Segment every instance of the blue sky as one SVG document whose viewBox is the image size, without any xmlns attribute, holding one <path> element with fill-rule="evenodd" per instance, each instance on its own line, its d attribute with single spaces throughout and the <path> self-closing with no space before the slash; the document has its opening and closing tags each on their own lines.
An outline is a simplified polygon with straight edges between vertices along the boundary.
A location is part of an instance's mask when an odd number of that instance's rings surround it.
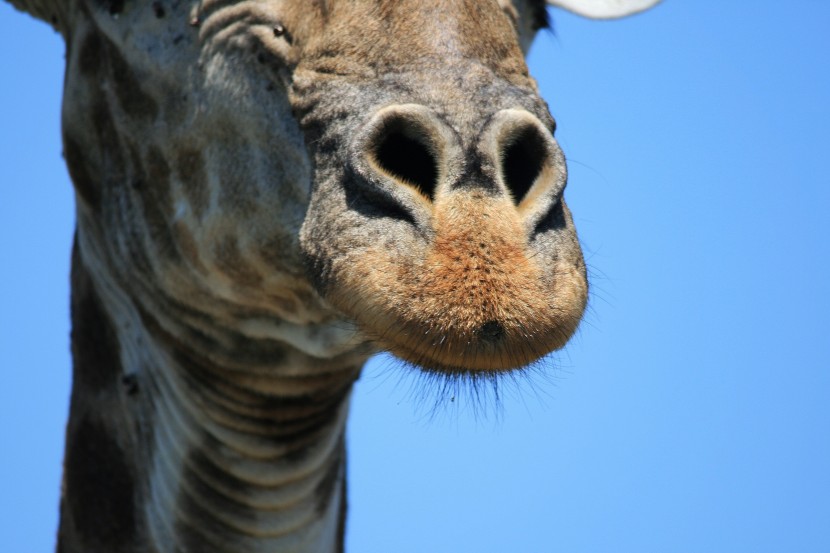
<svg viewBox="0 0 830 553">
<path fill-rule="evenodd" d="M 495 413 L 476 417 L 461 400 L 433 416 L 412 396 L 420 381 L 385 359 L 370 363 L 357 387 L 349 430 L 350 552 L 457 552 L 830 552 L 830 245 L 830 65 L 830 5 L 816 0 L 733 2 L 667 0 L 648 14 L 617 22 L 592 22 L 554 11 L 556 34 L 539 37 L 529 62 L 558 123 L 557 136 L 570 162 L 568 198 L 592 271 L 591 309 L 576 339 L 551 361 L 547 374 L 516 386 Z M 0 550 L 18 553 L 49 551 L 53 545 L 70 374 L 68 335 L 68 268 L 73 219 L 72 194 L 60 154 L 59 115 L 64 46 L 49 28 L 0 5 L 0 278 Z"/>
</svg>

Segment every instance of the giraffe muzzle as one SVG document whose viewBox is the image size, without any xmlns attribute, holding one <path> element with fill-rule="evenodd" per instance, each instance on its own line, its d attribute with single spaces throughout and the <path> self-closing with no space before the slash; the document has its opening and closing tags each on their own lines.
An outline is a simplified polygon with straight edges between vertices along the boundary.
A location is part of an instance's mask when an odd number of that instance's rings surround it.
<svg viewBox="0 0 830 553">
<path fill-rule="evenodd" d="M 357 321 L 362 330 L 382 347 L 408 361 L 428 369 L 445 371 L 506 370 L 521 367 L 564 345 L 575 330 L 584 310 L 587 294 L 584 265 L 562 197 L 566 179 L 564 159 L 551 133 L 534 114 L 518 109 L 499 110 L 483 121 L 477 133 L 465 136 L 430 108 L 413 103 L 382 108 L 358 133 L 353 142 L 344 184 L 348 209 L 339 228 L 352 246 L 325 262 L 330 269 L 324 292 L 329 301 Z M 351 219 L 354 226 L 348 229 L 344 219 Z"/>
</svg>

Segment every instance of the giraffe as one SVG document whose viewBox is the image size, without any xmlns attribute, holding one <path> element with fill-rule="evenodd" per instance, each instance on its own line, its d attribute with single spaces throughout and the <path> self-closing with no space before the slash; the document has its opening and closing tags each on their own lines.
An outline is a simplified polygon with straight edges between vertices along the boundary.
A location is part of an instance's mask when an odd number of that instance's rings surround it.
<svg viewBox="0 0 830 553">
<path fill-rule="evenodd" d="M 525 67 L 524 54 L 548 15 L 542 0 L 75 0 L 11 0 L 14 5 L 51 24 L 67 41 L 67 61 L 62 118 L 64 155 L 75 190 L 77 220 L 71 277 L 73 379 L 57 550 L 62 553 L 85 551 L 342 551 L 346 508 L 344 430 L 351 387 L 367 357 L 384 349 L 421 370 L 451 377 L 476 378 L 518 369 L 563 346 L 579 324 L 587 299 L 585 268 L 572 220 L 562 196 L 566 181 L 565 159 L 552 134 L 556 126 Z M 559 0 L 551 3 L 595 19 L 622 16 L 649 8 L 656 0 Z"/>
</svg>

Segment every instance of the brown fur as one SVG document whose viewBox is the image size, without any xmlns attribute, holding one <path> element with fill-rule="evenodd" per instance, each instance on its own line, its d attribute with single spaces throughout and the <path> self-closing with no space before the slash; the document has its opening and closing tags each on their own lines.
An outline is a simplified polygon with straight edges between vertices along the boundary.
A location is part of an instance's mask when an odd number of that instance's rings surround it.
<svg viewBox="0 0 830 553">
<path fill-rule="evenodd" d="M 470 194 L 456 193 L 435 206 L 435 241 L 424 251 L 423 258 L 402 264 L 382 246 L 366 252 L 348 269 L 354 280 L 344 275 L 343 296 L 331 295 L 332 301 L 345 310 L 354 310 L 361 321 L 374 331 L 381 344 L 411 362 L 434 370 L 503 370 L 522 366 L 563 345 L 579 322 L 587 297 L 583 271 L 566 265 L 558 267 L 552 285 L 542 278 L 542 269 L 529 250 L 522 224 L 515 209 L 507 198 L 501 197 L 494 200 L 479 192 Z M 505 334 L 495 343 L 477 334 L 490 321 L 499 322 Z"/>
</svg>

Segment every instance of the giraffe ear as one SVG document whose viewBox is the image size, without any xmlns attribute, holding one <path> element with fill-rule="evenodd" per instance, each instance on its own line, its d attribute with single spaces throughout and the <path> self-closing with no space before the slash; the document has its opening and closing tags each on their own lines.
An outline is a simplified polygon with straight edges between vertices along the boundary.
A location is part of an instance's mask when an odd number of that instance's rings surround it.
<svg viewBox="0 0 830 553">
<path fill-rule="evenodd" d="M 65 26 L 66 18 L 67 2 L 60 0 L 9 0 L 11 4 L 19 10 L 26 12 L 36 18 L 44 21 L 48 23 L 56 30 L 62 33 Z"/>
<path fill-rule="evenodd" d="M 650 8 L 657 4 L 661 0 L 547 0 L 547 3 L 553 6 L 562 8 L 582 16 L 597 19 L 607 19 L 618 18 L 634 14 Z"/>
</svg>

